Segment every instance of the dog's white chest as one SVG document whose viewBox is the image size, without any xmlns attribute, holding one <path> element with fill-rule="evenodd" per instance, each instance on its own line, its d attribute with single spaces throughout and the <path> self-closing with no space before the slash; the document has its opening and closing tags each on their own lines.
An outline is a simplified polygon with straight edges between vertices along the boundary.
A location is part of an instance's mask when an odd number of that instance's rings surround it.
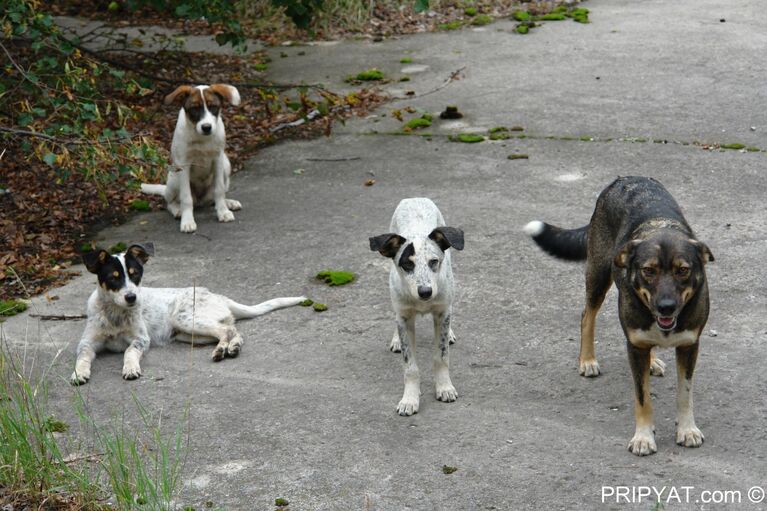
<svg viewBox="0 0 767 511">
<path fill-rule="evenodd" d="M 697 340 L 699 335 L 697 330 L 686 330 L 678 332 L 674 332 L 666 334 L 659 329 L 654 323 L 651 328 L 646 330 L 632 329 L 628 329 L 628 337 L 631 343 L 637 345 L 647 344 L 664 348 L 693 345 Z"/>
</svg>

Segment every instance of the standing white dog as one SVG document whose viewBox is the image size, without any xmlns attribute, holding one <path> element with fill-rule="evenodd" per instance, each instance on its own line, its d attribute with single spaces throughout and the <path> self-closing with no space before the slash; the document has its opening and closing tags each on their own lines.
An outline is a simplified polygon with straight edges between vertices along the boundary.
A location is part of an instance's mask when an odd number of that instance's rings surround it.
<svg viewBox="0 0 767 511">
<path fill-rule="evenodd" d="M 404 394 L 396 409 L 400 415 L 407 416 L 417 413 L 419 408 L 420 378 L 416 357 L 415 319 L 418 314 L 432 313 L 436 346 L 433 361 L 436 395 L 437 401 L 452 402 L 457 399 L 457 393 L 449 375 L 449 345 L 455 340 L 451 327 L 452 305 L 454 294 L 454 285 L 449 248 L 462 250 L 464 246 L 463 230 L 445 226 L 444 218 L 435 204 L 428 198 L 403 199 L 395 210 L 390 226 L 391 232 L 370 238 L 370 249 L 392 259 L 389 282 L 392 304 L 396 315 L 397 327 L 390 345 L 391 351 L 402 352 L 404 363 Z"/>
<path fill-rule="evenodd" d="M 223 84 L 195 86 L 180 86 L 165 98 L 164 103 L 168 105 L 177 102 L 182 102 L 172 140 L 171 151 L 172 164 L 169 169 L 166 185 L 152 184 L 142 184 L 141 188 L 144 193 L 164 196 L 168 209 L 175 218 L 180 218 L 180 231 L 190 233 L 196 231 L 197 226 L 193 215 L 193 206 L 214 204 L 219 222 L 230 222 L 235 219 L 232 211 L 242 209 L 239 201 L 226 199 L 231 171 L 231 164 L 225 153 L 225 129 L 220 110 L 223 103 L 228 102 L 235 106 L 240 104 L 240 95 L 235 87 Z"/>
</svg>

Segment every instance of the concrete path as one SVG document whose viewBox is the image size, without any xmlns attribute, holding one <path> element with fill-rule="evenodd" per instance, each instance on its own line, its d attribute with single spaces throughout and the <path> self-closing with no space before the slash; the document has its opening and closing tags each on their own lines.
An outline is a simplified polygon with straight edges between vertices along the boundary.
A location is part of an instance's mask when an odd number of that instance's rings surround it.
<svg viewBox="0 0 767 511">
<path fill-rule="evenodd" d="M 700 144 L 736 143 L 767 149 L 767 69 L 763 66 L 767 36 L 756 0 L 589 1 L 592 23 L 550 22 L 522 37 L 509 21 L 457 32 L 413 36 L 380 43 L 360 42 L 273 49 L 272 80 L 322 82 L 340 89 L 346 76 L 374 66 L 394 77 L 409 74 L 411 81 L 386 86 L 422 94 L 437 88 L 455 70 L 463 67 L 463 78 L 429 95 L 383 105 L 372 118 L 349 122 L 328 139 L 284 143 L 265 150 L 233 178 L 231 195 L 245 204 L 234 224 L 217 224 L 212 210 L 197 213 L 198 234 L 183 235 L 166 211 L 140 215 L 126 225 L 100 233 L 102 244 L 154 239 L 158 255 L 146 268 L 144 283 L 150 286 L 205 286 L 243 302 L 304 293 L 330 306 L 324 314 L 297 307 L 239 324 L 246 341 L 239 359 L 211 363 L 208 350 L 179 345 L 151 350 L 143 361 L 144 377 L 134 382 L 121 381 L 121 357 L 106 354 L 95 361 L 92 381 L 80 390 L 98 420 L 120 415 L 128 426 L 140 428 L 131 394 L 169 425 L 178 424 L 189 405 L 190 444 L 181 502 L 200 507 L 206 502 L 221 510 L 268 510 L 280 496 L 296 510 L 765 509 L 749 501 L 748 488 L 767 485 L 767 448 L 764 361 L 767 357 L 767 271 L 766 152 L 704 150 Z M 543 219 L 573 228 L 589 221 L 597 193 L 617 175 L 656 176 L 675 195 L 697 233 L 717 258 L 708 268 L 713 305 L 696 373 L 696 416 L 707 441 L 697 450 L 674 445 L 675 374 L 672 351 L 662 352 L 669 375 L 652 380 L 659 453 L 637 458 L 625 449 L 633 432 L 632 387 L 612 290 L 597 323 L 597 349 L 604 375 L 588 380 L 577 375 L 578 328 L 583 302 L 582 266 L 556 261 L 542 254 L 520 230 L 528 220 Z M 453 255 L 460 293 L 453 324 L 459 340 L 451 350 L 452 376 L 460 397 L 450 405 L 434 400 L 430 366 L 430 321 L 417 323 L 423 379 L 420 413 L 402 418 L 394 412 L 402 390 L 401 359 L 386 349 L 393 327 L 387 288 L 387 260 L 369 251 L 367 237 L 385 232 L 398 200 L 412 196 L 430 196 L 449 220 L 466 231 L 466 250 Z M 45 365 L 59 348 L 50 398 L 65 418 L 75 392 L 66 382 L 83 322 L 42 323 L 23 315 L 2 324 L 4 335 Z M 435 122 L 431 137 L 393 136 L 402 127 L 389 112 L 409 105 L 436 114 L 447 105 L 457 105 L 465 115 L 461 125 Z M 56 292 L 58 301 L 34 300 L 36 312 L 81 314 L 95 279 L 86 275 Z M 520 125 L 529 138 L 468 144 L 449 142 L 447 134 Z M 349 287 L 329 288 L 312 280 L 315 272 L 328 268 L 350 269 L 359 277 Z M 629 503 L 601 497 L 619 485 L 630 487 Z M 427 70 L 406 73 L 398 60 L 408 55 Z M 638 487 L 666 488 L 660 507 Z M 739 491 L 740 504 L 706 504 L 704 500 L 734 499 Z M 530 159 L 508 160 L 511 153 L 526 153 Z M 459 468 L 451 475 L 442 473 L 443 464 Z"/>
</svg>

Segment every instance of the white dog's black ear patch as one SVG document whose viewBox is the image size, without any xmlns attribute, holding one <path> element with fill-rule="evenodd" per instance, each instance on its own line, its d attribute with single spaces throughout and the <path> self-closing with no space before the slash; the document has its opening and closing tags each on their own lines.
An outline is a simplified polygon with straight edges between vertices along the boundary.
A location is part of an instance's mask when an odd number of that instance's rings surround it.
<svg viewBox="0 0 767 511">
<path fill-rule="evenodd" d="M 98 274 L 100 267 L 112 256 L 105 250 L 96 248 L 92 251 L 84 253 L 82 257 L 83 262 L 89 272 L 96 274 Z"/>
<path fill-rule="evenodd" d="M 464 234 L 461 229 L 450 227 L 437 227 L 429 234 L 429 238 L 431 239 L 444 251 L 451 247 L 457 250 L 463 250 L 464 246 Z"/>
<path fill-rule="evenodd" d="M 370 250 L 380 252 L 384 257 L 394 258 L 401 246 L 405 243 L 406 239 L 394 233 L 388 233 L 369 238 L 370 246 Z"/>
<path fill-rule="evenodd" d="M 126 253 L 131 255 L 137 259 L 142 263 L 140 264 L 146 264 L 150 256 L 154 256 L 154 246 L 152 242 L 147 242 L 142 244 L 133 244 L 127 249 Z"/>
</svg>

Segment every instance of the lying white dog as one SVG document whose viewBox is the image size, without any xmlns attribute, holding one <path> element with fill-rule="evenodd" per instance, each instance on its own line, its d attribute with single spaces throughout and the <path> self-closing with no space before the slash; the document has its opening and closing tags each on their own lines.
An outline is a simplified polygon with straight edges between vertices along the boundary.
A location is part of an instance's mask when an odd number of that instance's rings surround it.
<svg viewBox="0 0 767 511">
<path fill-rule="evenodd" d="M 420 378 L 416 360 L 415 318 L 417 314 L 431 314 L 433 318 L 436 349 L 434 356 L 434 371 L 436 398 L 441 401 L 449 402 L 456 401 L 457 393 L 449 375 L 449 346 L 454 340 L 451 324 L 454 285 L 449 248 L 464 249 L 463 230 L 446 226 L 442 215 L 436 205 L 428 198 L 403 199 L 395 210 L 390 226 L 391 232 L 370 238 L 370 249 L 392 259 L 389 282 L 391 299 L 396 316 L 397 326 L 389 349 L 403 354 L 405 387 L 403 396 L 397 407 L 398 414 L 407 416 L 417 413 L 419 408 Z"/>
<path fill-rule="evenodd" d="M 223 103 L 228 102 L 235 106 L 240 104 L 240 95 L 235 87 L 223 84 L 195 86 L 180 86 L 164 99 L 165 104 L 182 102 L 173 136 L 171 148 L 172 165 L 169 169 L 166 184 L 142 184 L 141 189 L 144 193 L 164 196 L 168 209 L 174 217 L 180 218 L 180 231 L 190 233 L 197 229 L 193 214 L 193 206 L 214 204 L 219 222 L 230 222 L 234 220 L 233 210 L 241 210 L 241 203 L 235 200 L 226 199 L 231 171 L 231 164 L 225 153 L 225 129 L 220 110 Z"/>
<path fill-rule="evenodd" d="M 198 344 L 218 343 L 212 355 L 213 361 L 219 361 L 226 357 L 237 357 L 244 341 L 234 326 L 236 319 L 252 318 L 280 308 L 300 304 L 306 297 L 275 298 L 254 306 L 243 305 L 224 296 L 212 293 L 204 288 L 141 288 L 140 283 L 143 273 L 143 266 L 154 252 L 153 244 L 148 243 L 143 245 L 131 245 L 125 253 L 113 256 L 104 250 L 97 249 L 82 256 L 88 271 L 97 275 L 99 286 L 88 299 L 86 328 L 77 348 L 77 360 L 71 379 L 73 385 L 83 384 L 90 379 L 91 365 L 98 352 L 104 349 L 115 352 L 125 352 L 122 374 L 125 380 L 137 379 L 141 374 L 140 359 L 152 343 L 162 345 L 174 340 Z"/>
</svg>

